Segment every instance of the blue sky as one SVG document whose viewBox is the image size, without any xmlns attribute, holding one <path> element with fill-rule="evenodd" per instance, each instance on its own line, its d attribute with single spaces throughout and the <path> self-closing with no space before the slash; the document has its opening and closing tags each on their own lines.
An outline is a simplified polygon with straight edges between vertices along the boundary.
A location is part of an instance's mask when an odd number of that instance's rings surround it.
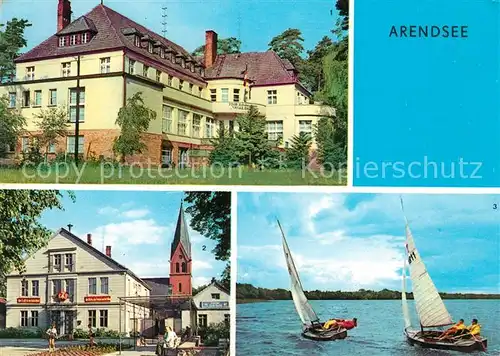
<svg viewBox="0 0 500 356">
<path fill-rule="evenodd" d="M 41 220 L 46 226 L 54 231 L 62 227 L 67 228 L 67 224 L 73 224 L 72 232 L 85 241 L 87 233 L 93 234 L 93 246 L 104 252 L 103 246 L 112 245 L 112 258 L 130 269 L 140 277 L 160 277 L 169 275 L 170 245 L 172 241 L 178 216 L 180 202 L 184 195 L 182 192 L 136 191 L 75 191 L 76 197 L 76 203 L 71 202 L 66 193 L 63 203 L 65 211 L 55 210 L 46 211 Z M 224 268 L 225 263 L 215 260 L 211 252 L 214 246 L 214 242 L 189 228 L 193 258 L 193 285 L 198 286 L 210 282 L 212 277 L 219 277 Z M 186 212 L 185 217 L 189 224 L 191 217 Z"/>
<path fill-rule="evenodd" d="M 274 216 L 279 218 L 283 227 L 305 290 L 357 290 L 361 288 L 379 290 L 385 288 L 401 290 L 401 271 L 404 253 L 404 222 L 399 201 L 399 195 L 387 194 L 308 194 L 286 193 L 239 193 L 238 198 L 238 282 L 253 284 L 260 287 L 289 289 L 290 284 L 281 247 L 281 236 Z M 493 211 L 493 203 L 500 203 L 500 195 L 435 195 L 407 194 L 403 196 L 406 211 L 417 246 L 431 276 L 440 291 L 457 292 L 500 293 L 500 208 Z"/>
<path fill-rule="evenodd" d="M 288 2 L 277 0 L 207 0 L 201 1 L 187 0 L 123 1 L 103 0 L 106 5 L 159 34 L 162 34 L 162 6 L 168 6 L 167 38 L 191 51 L 205 42 L 205 30 L 211 29 L 217 32 L 220 38 L 237 37 L 242 39 L 242 51 L 262 51 L 268 49 L 267 45 L 273 37 L 281 33 L 288 28 L 299 28 L 303 34 L 306 49 L 312 49 L 321 38 L 326 35 L 330 36 L 337 18 L 337 13 L 334 7 L 334 0 L 296 0 Z M 57 0 L 34 1 L 30 0 L 0 0 L 0 22 L 5 22 L 15 16 L 28 19 L 34 25 L 26 31 L 28 48 L 32 48 L 56 32 Z M 73 20 L 83 15 L 99 4 L 100 0 L 72 0 Z M 333 16 L 329 13 L 333 9 Z"/>
</svg>

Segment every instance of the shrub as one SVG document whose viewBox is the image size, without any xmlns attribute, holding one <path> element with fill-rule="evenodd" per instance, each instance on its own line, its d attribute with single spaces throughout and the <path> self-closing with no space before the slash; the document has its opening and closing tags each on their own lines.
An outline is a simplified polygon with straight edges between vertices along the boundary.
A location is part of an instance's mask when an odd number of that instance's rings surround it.
<svg viewBox="0 0 500 356">
<path fill-rule="evenodd" d="M 41 338 L 43 334 L 44 334 L 42 329 L 40 328 L 15 328 L 11 327 L 1 330 L 0 331 L 0 338 Z"/>
<path fill-rule="evenodd" d="M 229 324 L 225 322 L 222 322 L 217 324 L 211 324 L 207 327 L 199 329 L 198 333 L 201 337 L 202 341 L 205 346 L 217 346 L 219 342 L 219 339 L 229 339 L 230 333 Z"/>
<path fill-rule="evenodd" d="M 95 330 L 95 337 L 98 338 L 118 338 L 120 337 L 120 333 L 117 331 L 113 330 L 109 330 L 102 328 Z M 89 339 L 89 334 L 88 330 L 84 329 L 79 329 L 79 328 L 75 330 L 73 334 L 75 339 Z M 125 335 L 127 334 L 122 332 L 121 335 L 123 337 L 127 336 Z"/>
</svg>

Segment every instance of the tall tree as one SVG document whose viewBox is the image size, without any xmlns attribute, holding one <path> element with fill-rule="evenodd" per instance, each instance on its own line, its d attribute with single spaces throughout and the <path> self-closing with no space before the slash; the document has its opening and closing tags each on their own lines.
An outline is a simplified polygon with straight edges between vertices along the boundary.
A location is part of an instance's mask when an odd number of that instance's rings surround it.
<svg viewBox="0 0 500 356">
<path fill-rule="evenodd" d="M 7 97 L 3 96 L 0 99 L 0 158 L 5 157 L 7 153 L 8 146 L 15 146 L 26 125 L 26 120 L 17 109 L 13 109 L 9 107 L 9 101 Z"/>
<path fill-rule="evenodd" d="M 41 147 L 44 147 L 45 151 L 45 157 L 47 157 L 51 145 L 56 143 L 58 137 L 67 137 L 68 123 L 68 114 L 66 109 L 58 107 L 56 108 L 42 109 L 33 116 L 37 119 L 36 126 L 40 132 L 39 139 L 39 143 Z"/>
<path fill-rule="evenodd" d="M 316 45 L 314 49 L 307 52 L 308 56 L 300 68 L 300 77 L 301 81 L 310 91 L 314 93 L 321 89 L 324 85 L 323 62 L 325 57 L 333 47 L 334 45 L 332 41 L 328 36 L 324 36 Z"/>
<path fill-rule="evenodd" d="M 337 24 L 337 28 L 340 30 L 344 31 L 348 30 L 349 26 L 349 0 L 337 0 L 336 3 L 336 10 L 338 10 L 339 14 L 339 19 Z"/>
<path fill-rule="evenodd" d="M 156 118 L 156 112 L 145 106 L 142 97 L 142 93 L 138 92 L 131 97 L 127 99 L 127 104 L 119 110 L 118 117 L 115 123 L 121 128 L 120 136 L 115 139 L 113 147 L 114 152 L 119 155 L 122 163 L 125 162 L 126 157 L 141 152 L 146 149 L 146 145 L 142 140 L 142 135 L 146 132 L 149 127 L 150 122 Z"/>
<path fill-rule="evenodd" d="M 191 227 L 202 235 L 216 242 L 216 245 L 212 252 L 214 253 L 215 259 L 228 262 L 227 266 L 222 277 L 224 285 L 229 289 L 230 285 L 229 261 L 231 250 L 231 192 L 186 192 L 184 200 L 191 205 L 186 208 L 186 212 L 192 217 L 190 224 Z"/>
<path fill-rule="evenodd" d="M 271 149 L 266 131 L 266 122 L 265 117 L 260 114 L 256 106 L 251 105 L 246 114 L 238 116 L 236 119 L 239 129 L 235 134 L 235 148 L 238 153 L 239 163 L 251 165 L 260 162 L 265 161 Z"/>
<path fill-rule="evenodd" d="M 234 135 L 225 130 L 223 131 L 219 130 L 217 136 L 210 141 L 214 148 L 210 153 L 210 164 L 218 164 L 227 167 L 231 166 L 236 163 L 239 163 L 239 159 L 238 154 L 235 147 L 235 140 Z"/>
<path fill-rule="evenodd" d="M 289 28 L 279 35 L 273 38 L 268 45 L 270 50 L 272 50 L 277 53 L 279 57 L 283 59 L 288 59 L 297 69 L 302 61 L 302 55 L 304 51 L 303 43 L 304 41 L 301 31 L 298 29 L 293 29 Z"/>
<path fill-rule="evenodd" d="M 312 143 L 312 139 L 310 134 L 304 132 L 300 132 L 299 134 L 292 137 L 290 141 L 290 147 L 286 149 L 286 162 L 288 167 L 293 168 L 301 168 L 306 166 L 309 162 L 309 156 L 310 150 Z"/>
<path fill-rule="evenodd" d="M 14 269 L 22 273 L 25 269 L 24 262 L 25 257 L 35 252 L 46 245 L 49 237 L 53 233 L 43 225 L 39 220 L 43 212 L 49 209 L 63 209 L 61 199 L 63 195 L 59 190 L 0 190 L 0 280 L 4 282 L 3 284 L 0 282 L 0 296 L 5 295 L 5 277 L 9 273 Z M 74 200 L 74 195 L 70 191 L 69 196 Z"/>
<path fill-rule="evenodd" d="M 217 54 L 228 54 L 241 53 L 241 44 L 242 44 L 240 40 L 234 37 L 229 37 L 231 38 L 218 39 L 217 44 Z M 193 56 L 203 56 L 205 49 L 205 44 L 195 49 L 192 53 Z"/>
<path fill-rule="evenodd" d="M 15 68 L 14 59 L 18 57 L 20 49 L 26 46 L 27 42 L 24 36 L 24 30 L 31 25 L 28 20 L 14 18 L 10 21 L 8 21 L 6 25 L 0 23 L 0 28 L 5 28 L 5 30 L 0 30 L 0 83 L 9 81 L 15 76 Z"/>
</svg>

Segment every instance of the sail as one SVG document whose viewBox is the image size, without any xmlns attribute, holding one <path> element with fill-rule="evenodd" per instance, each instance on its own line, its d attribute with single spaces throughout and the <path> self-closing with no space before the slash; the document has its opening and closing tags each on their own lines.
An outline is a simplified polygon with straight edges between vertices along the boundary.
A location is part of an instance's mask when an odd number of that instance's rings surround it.
<svg viewBox="0 0 500 356">
<path fill-rule="evenodd" d="M 453 324 L 452 319 L 445 306 L 431 278 L 426 269 L 425 265 L 420 256 L 416 248 L 412 234 L 407 222 L 406 225 L 406 245 L 410 275 L 415 303 L 420 322 L 423 327 L 435 327 Z"/>
<path fill-rule="evenodd" d="M 406 296 L 406 275 L 407 265 L 406 260 L 405 258 L 404 265 L 402 275 L 402 307 L 405 325 L 405 328 L 409 328 L 411 326 L 411 322 L 409 314 L 408 304 Z"/>
<path fill-rule="evenodd" d="M 298 314 L 302 322 L 306 326 L 308 326 L 315 322 L 319 322 L 319 319 L 309 303 L 304 293 L 297 270 L 296 269 L 282 228 L 278 220 L 278 224 L 281 231 L 283 247 L 288 270 L 290 276 L 291 282 L 291 291 L 293 300 Z"/>
</svg>

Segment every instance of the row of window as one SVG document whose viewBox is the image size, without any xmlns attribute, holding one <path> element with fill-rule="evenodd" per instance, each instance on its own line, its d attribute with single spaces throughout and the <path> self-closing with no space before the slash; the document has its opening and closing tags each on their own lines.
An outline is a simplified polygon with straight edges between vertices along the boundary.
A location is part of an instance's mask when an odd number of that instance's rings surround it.
<svg viewBox="0 0 500 356">
<path fill-rule="evenodd" d="M 36 137 L 32 138 L 28 137 L 21 137 L 21 148 L 22 152 L 28 152 L 31 145 L 36 142 L 31 142 L 37 139 Z M 75 153 L 75 136 L 66 136 L 66 153 Z M 82 153 L 84 148 L 84 136 L 79 136 L 78 145 L 78 152 Z M 56 153 L 56 143 L 50 143 L 48 147 L 47 153 L 51 153 L 52 154 Z M 9 144 L 8 148 L 8 152 L 13 153 L 15 152 L 15 147 Z M 51 267 L 52 271 L 54 270 L 54 267 Z M 75 268 L 72 265 L 71 268 Z"/>
<path fill-rule="evenodd" d="M 162 131 L 165 133 L 170 133 L 185 136 L 189 136 L 197 138 L 205 137 L 206 138 L 210 138 L 214 137 L 216 128 L 214 119 L 206 117 L 204 130 L 202 132 L 202 127 L 201 122 L 202 116 L 195 113 L 191 113 L 191 123 L 189 123 L 189 112 L 179 109 L 175 109 L 172 107 L 164 105 L 162 115 Z M 174 111 L 177 115 L 177 126 L 174 128 Z"/>
<path fill-rule="evenodd" d="M 67 292 L 71 302 L 73 300 L 75 289 L 75 279 L 51 279 L 52 291 L 52 295 L 54 296 L 63 291 Z M 96 277 L 88 278 L 88 295 L 109 295 L 109 277 L 99 277 L 99 289 L 98 288 L 98 280 Z M 31 290 L 29 280 L 21 280 L 21 297 L 39 297 L 40 295 L 39 280 L 31 280 Z M 97 293 L 98 289 L 101 293 Z"/>
<path fill-rule="evenodd" d="M 60 36 L 59 39 L 59 47 L 74 46 L 74 45 L 85 44 L 89 42 L 91 38 L 91 34 L 88 32 L 83 32 L 85 33 L 66 35 L 68 36 Z"/>
<path fill-rule="evenodd" d="M 172 62 L 173 64 L 177 64 L 185 69 L 189 69 L 193 73 L 197 73 L 202 76 L 205 76 L 205 71 L 202 65 L 198 64 L 194 59 L 180 53 L 176 53 L 172 48 L 166 48 L 162 45 L 156 45 L 152 42 L 148 36 L 141 37 L 140 35 L 136 34 L 134 37 L 134 44 L 136 47 L 143 48 L 147 49 L 149 53 L 158 55 L 161 59 L 165 59 Z"/>
<path fill-rule="evenodd" d="M 33 311 L 21 310 L 20 313 L 20 323 L 21 327 L 38 327 L 39 325 L 39 312 L 37 311 Z"/>
<path fill-rule="evenodd" d="M 107 277 L 100 277 L 99 280 L 100 289 L 100 293 L 98 294 L 104 295 L 108 295 L 109 293 L 109 278 Z M 97 295 L 98 286 L 97 285 L 97 278 L 93 277 L 89 278 L 88 279 L 88 294 L 91 295 Z"/>
<path fill-rule="evenodd" d="M 108 310 L 103 309 L 105 310 L 99 310 L 99 327 L 102 328 L 107 328 L 108 326 Z M 88 313 L 88 324 L 89 324 L 93 327 L 97 327 L 97 310 L 89 310 Z"/>
<path fill-rule="evenodd" d="M 269 121 L 266 123 L 267 129 L 268 139 L 272 141 L 276 141 L 283 138 L 283 121 Z M 312 134 L 312 120 L 299 120 L 299 132 L 302 132 Z"/>
<path fill-rule="evenodd" d="M 153 71 L 155 80 L 160 83 L 166 83 L 170 87 L 174 87 L 173 82 L 174 77 L 168 74 L 156 69 L 152 68 L 145 64 L 142 64 L 142 73 L 138 73 L 136 69 L 138 62 L 129 58 L 127 72 L 132 75 L 136 75 L 139 74 L 146 78 L 151 78 L 151 71 Z M 183 91 L 187 91 L 192 94 L 203 98 L 203 88 L 200 86 L 195 86 L 194 84 L 187 82 L 188 86 L 184 85 L 187 83 L 183 80 L 179 79 L 177 83 L 177 89 Z"/>
<path fill-rule="evenodd" d="M 34 310 L 30 311 L 26 310 L 20 310 L 20 323 L 21 327 L 39 327 L 39 311 Z M 88 323 L 93 327 L 97 327 L 97 312 L 99 312 L 99 328 L 108 328 L 108 310 L 88 310 Z"/>
<path fill-rule="evenodd" d="M 269 105 L 278 104 L 277 97 L 277 90 L 267 90 L 267 104 Z M 227 103 L 229 102 L 229 88 L 220 88 L 220 102 Z M 240 89 L 234 87 L 232 91 L 233 97 L 232 95 L 233 102 L 240 102 Z M 210 99 L 213 103 L 218 101 L 217 89 L 213 88 L 214 89 L 210 89 Z M 247 99 L 251 99 L 250 95 Z M 249 95 L 252 92 L 248 92 Z"/>
<path fill-rule="evenodd" d="M 50 269 L 49 267 L 49 272 L 73 272 L 75 271 L 74 258 L 75 258 L 73 253 L 68 253 L 64 254 L 54 254 L 50 256 L 51 260 Z"/>
<path fill-rule="evenodd" d="M 79 91 L 79 104 L 77 104 L 77 88 L 69 88 L 69 122 L 73 123 L 76 122 L 77 107 L 79 107 L 79 122 L 84 122 L 85 118 L 85 88 L 81 87 Z M 22 93 L 21 107 L 24 108 L 37 107 L 41 107 L 43 102 L 43 90 L 33 90 L 33 99 L 30 90 L 24 90 Z M 48 94 L 48 106 L 57 106 L 57 89 L 49 89 Z M 9 92 L 9 108 L 15 108 L 17 105 L 17 92 Z"/>
</svg>

